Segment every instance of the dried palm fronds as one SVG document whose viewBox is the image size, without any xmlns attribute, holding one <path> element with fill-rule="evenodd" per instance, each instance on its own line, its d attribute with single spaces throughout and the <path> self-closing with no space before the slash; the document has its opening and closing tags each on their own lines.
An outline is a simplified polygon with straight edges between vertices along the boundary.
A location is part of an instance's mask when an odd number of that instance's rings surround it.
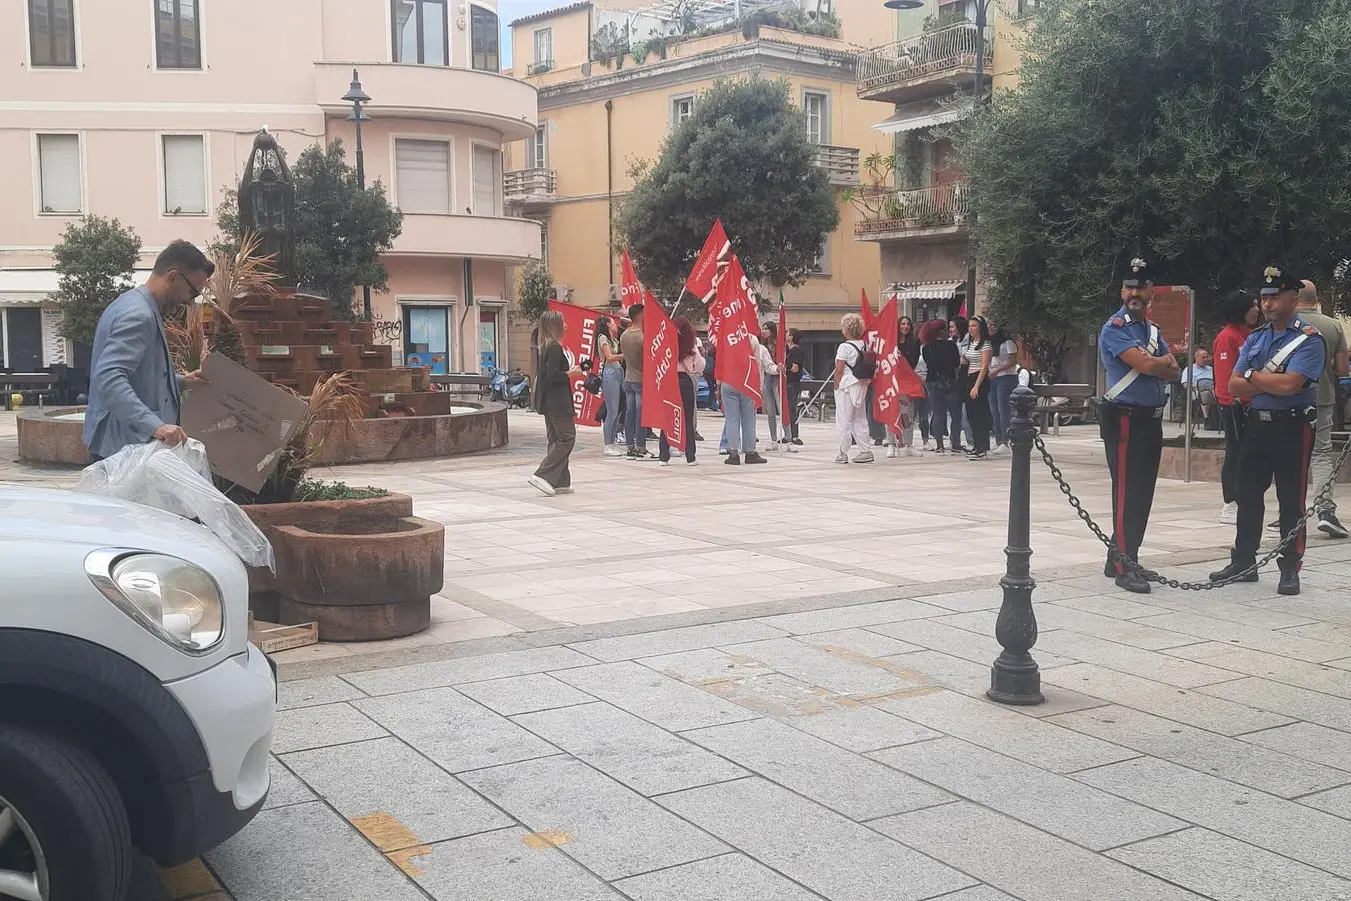
<svg viewBox="0 0 1351 901">
<path fill-rule="evenodd" d="M 277 292 L 280 277 L 272 268 L 276 255 L 258 253 L 263 243 L 260 235 L 252 231 L 244 233 L 234 254 L 220 249 L 211 254 L 215 269 L 204 288 L 201 296 L 227 319 L 232 319 L 236 302 L 245 297 L 258 294 L 271 295 Z"/>
<path fill-rule="evenodd" d="M 165 329 L 171 354 L 177 370 L 184 372 L 193 372 L 200 369 L 210 351 L 205 329 L 203 309 L 198 305 L 191 305 L 186 308 L 182 321 L 174 321 L 166 322 Z"/>
</svg>

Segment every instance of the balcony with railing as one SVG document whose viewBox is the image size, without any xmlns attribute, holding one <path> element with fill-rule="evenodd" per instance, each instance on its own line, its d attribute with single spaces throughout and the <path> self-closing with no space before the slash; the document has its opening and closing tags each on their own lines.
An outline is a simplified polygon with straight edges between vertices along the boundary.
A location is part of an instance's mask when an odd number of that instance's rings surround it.
<svg viewBox="0 0 1351 901">
<path fill-rule="evenodd" d="M 857 93 L 860 98 L 895 103 L 904 103 L 948 94 L 960 87 L 969 88 L 973 84 L 979 48 L 987 74 L 993 66 L 993 49 L 988 33 L 982 47 L 978 48 L 978 30 L 972 23 L 961 23 L 885 45 L 859 55 Z"/>
<path fill-rule="evenodd" d="M 816 144 L 814 164 L 825 170 L 830 184 L 834 186 L 851 187 L 860 184 L 860 152 L 858 148 Z"/>
<path fill-rule="evenodd" d="M 856 237 L 862 240 L 880 241 L 925 236 L 955 235 L 966 231 L 968 207 L 965 181 L 956 182 L 915 190 L 866 189 L 859 196 L 860 215 L 855 228 Z"/>
<path fill-rule="evenodd" d="M 551 168 L 536 167 L 506 172 L 503 175 L 504 191 L 504 198 L 507 204 L 522 206 L 537 206 L 552 203 L 556 196 L 556 170 Z"/>
</svg>

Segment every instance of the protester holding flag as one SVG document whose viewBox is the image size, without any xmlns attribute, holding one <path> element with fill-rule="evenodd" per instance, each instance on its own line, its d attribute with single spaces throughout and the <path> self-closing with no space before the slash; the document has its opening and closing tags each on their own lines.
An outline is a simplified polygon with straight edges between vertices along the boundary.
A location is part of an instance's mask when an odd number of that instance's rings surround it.
<svg viewBox="0 0 1351 901">
<path fill-rule="evenodd" d="M 850 463 L 849 452 L 851 440 L 859 446 L 859 452 L 853 459 L 853 463 L 870 463 L 875 460 L 870 448 L 867 410 L 868 390 L 876 363 L 869 358 L 864 340 L 865 331 L 862 316 L 850 313 L 841 319 L 841 332 L 844 340 L 837 349 L 833 380 L 836 411 L 836 427 L 839 449 L 835 463 Z"/>
<path fill-rule="evenodd" d="M 605 417 L 603 427 L 603 451 L 605 456 L 623 456 L 626 452 L 615 443 L 619 425 L 624 375 L 623 358 L 616 332 L 616 327 L 607 316 L 597 319 L 596 355 L 592 358 L 602 361 L 602 393 L 605 409 Z"/>
<path fill-rule="evenodd" d="M 762 375 L 762 406 L 768 418 L 771 442 L 766 449 L 770 451 L 778 450 L 780 415 L 779 409 L 781 369 L 770 349 L 777 346 L 777 325 L 771 321 L 767 321 L 761 325 L 759 342 L 756 351 L 756 356 Z"/>
<path fill-rule="evenodd" d="M 625 370 L 624 395 L 626 406 L 625 430 L 628 458 L 638 460 L 656 460 L 646 448 L 646 432 L 641 423 L 641 412 L 643 397 L 643 379 L 645 350 L 643 318 L 645 307 L 641 304 L 636 304 L 629 308 L 630 325 L 621 336 L 621 349 L 623 354 Z"/>
<path fill-rule="evenodd" d="M 729 264 L 716 283 L 713 302 L 709 305 L 710 333 L 716 335 L 717 359 L 715 374 L 718 379 L 725 416 L 724 431 L 728 452 L 725 463 L 729 465 L 741 465 L 743 451 L 748 465 L 768 462 L 756 450 L 756 411 L 763 388 L 759 362 L 760 346 L 756 299 L 737 257 L 732 253 Z"/>
<path fill-rule="evenodd" d="M 903 315 L 898 321 L 898 349 L 913 371 L 919 364 L 921 347 L 916 329 L 911 318 Z M 927 396 L 911 399 L 913 418 L 919 426 L 922 442 L 926 447 L 929 443 L 930 435 L 929 425 L 930 417 L 930 408 Z"/>
<path fill-rule="evenodd" d="M 681 316 L 673 320 L 677 335 L 677 370 L 684 428 L 684 449 L 687 466 L 697 465 L 695 427 L 696 391 L 695 381 L 703 370 L 705 361 L 699 349 L 695 331 L 687 317 Z M 671 456 L 667 433 L 663 428 L 659 442 L 659 458 L 662 465 L 668 465 Z"/>
<path fill-rule="evenodd" d="M 784 366 L 787 389 L 787 405 L 788 421 L 786 439 L 791 439 L 792 444 L 801 446 L 803 443 L 799 436 L 798 419 L 798 402 L 801 392 L 801 384 L 806 371 L 806 358 L 805 351 L 801 344 L 801 332 L 795 328 L 786 329 L 787 343 L 784 362 Z"/>
<path fill-rule="evenodd" d="M 569 465 L 570 454 L 577 441 L 571 380 L 583 373 L 579 367 L 570 367 L 562 343 L 564 332 L 564 317 L 559 311 L 549 310 L 542 315 L 538 327 L 540 342 L 539 365 L 534 384 L 533 408 L 544 416 L 548 443 L 546 455 L 534 474 L 528 477 L 528 483 L 547 496 L 572 492 Z"/>
</svg>

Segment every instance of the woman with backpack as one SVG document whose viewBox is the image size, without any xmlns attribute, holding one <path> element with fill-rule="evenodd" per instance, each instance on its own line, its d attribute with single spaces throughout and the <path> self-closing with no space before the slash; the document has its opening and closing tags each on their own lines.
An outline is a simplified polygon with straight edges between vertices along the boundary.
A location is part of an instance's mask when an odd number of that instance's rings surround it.
<svg viewBox="0 0 1351 901">
<path fill-rule="evenodd" d="M 948 339 L 948 323 L 942 320 L 930 320 L 921 328 L 921 358 L 926 371 L 926 384 L 931 410 L 930 436 L 934 440 L 936 453 L 945 454 L 944 439 L 951 435 L 953 451 L 961 449 L 962 408 L 960 400 L 960 375 L 961 359 L 956 343 Z"/>
<path fill-rule="evenodd" d="M 851 440 L 858 445 L 859 450 L 852 463 L 870 463 L 875 460 L 871 449 L 866 407 L 868 388 L 875 373 L 876 363 L 863 340 L 865 332 L 861 316 L 852 312 L 841 319 L 841 332 L 844 340 L 837 349 L 833 379 L 834 389 L 836 426 L 839 449 L 835 463 L 850 463 L 849 452 Z"/>
</svg>

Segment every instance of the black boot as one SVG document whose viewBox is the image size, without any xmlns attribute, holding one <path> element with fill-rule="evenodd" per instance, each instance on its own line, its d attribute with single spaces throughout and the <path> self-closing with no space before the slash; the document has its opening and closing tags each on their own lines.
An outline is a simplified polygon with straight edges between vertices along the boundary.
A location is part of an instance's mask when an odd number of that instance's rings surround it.
<svg viewBox="0 0 1351 901">
<path fill-rule="evenodd" d="M 1252 562 L 1232 562 L 1222 569 L 1211 573 L 1209 577 L 1211 581 L 1219 581 L 1230 580 L 1234 582 L 1259 582 L 1258 572 L 1254 571 L 1237 578 L 1234 578 L 1252 566 Z"/>
<path fill-rule="evenodd" d="M 746 452 L 745 459 L 745 464 L 762 464 L 767 463 L 767 460 L 758 453 L 754 451 Z"/>
<path fill-rule="evenodd" d="M 729 451 L 724 461 L 725 465 L 741 465 L 741 459 L 738 452 L 731 452 Z"/>
<path fill-rule="evenodd" d="M 1278 586 L 1278 593 L 1281 595 L 1299 595 L 1301 590 L 1300 579 L 1298 571 L 1294 569 L 1282 570 Z"/>
<path fill-rule="evenodd" d="M 1116 586 L 1130 592 L 1144 594 L 1151 593 L 1151 585 L 1140 575 L 1139 571 L 1129 570 L 1115 577 Z"/>
<path fill-rule="evenodd" d="M 1117 574 L 1114 561 L 1109 557 L 1105 564 L 1103 574 L 1107 578 L 1115 578 Z"/>
</svg>

